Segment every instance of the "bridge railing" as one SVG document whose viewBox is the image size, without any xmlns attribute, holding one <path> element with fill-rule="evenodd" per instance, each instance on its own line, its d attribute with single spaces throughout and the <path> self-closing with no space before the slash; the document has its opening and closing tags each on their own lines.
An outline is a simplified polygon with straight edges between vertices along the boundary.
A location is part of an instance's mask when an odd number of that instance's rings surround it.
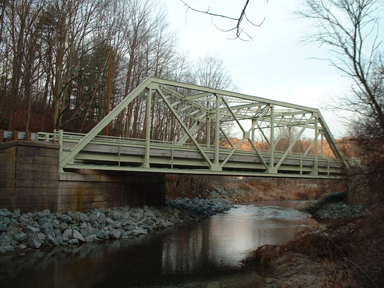
<svg viewBox="0 0 384 288">
<path fill-rule="evenodd" d="M 63 146 L 63 143 L 72 143 L 77 144 L 87 135 L 82 133 L 66 132 L 61 133 L 58 131 L 53 133 L 43 132 L 38 132 L 37 135 L 36 140 L 41 141 L 46 141 L 60 144 L 63 150 L 70 149 Z M 116 146 L 137 147 L 143 147 L 146 141 L 145 139 L 137 138 L 119 137 L 113 136 L 97 135 L 90 143 Z M 150 140 L 151 146 L 155 148 L 188 150 L 189 151 L 193 150 L 198 152 L 198 150 L 193 143 L 186 143 L 180 144 L 171 141 L 157 140 Z M 309 159 L 313 159 L 316 157 L 310 154 L 303 157 L 304 153 L 296 152 L 291 152 L 289 157 L 298 159 L 302 158 Z M 243 147 L 239 147 L 236 152 L 236 154 L 255 154 L 252 150 Z M 233 148 L 229 146 L 219 146 L 220 150 L 220 153 L 229 154 Z M 324 160 L 337 162 L 336 157 L 328 155 L 322 158 L 319 154 L 319 160 Z M 203 144 L 199 144 L 206 152 L 214 152 L 214 147 Z M 260 154 L 265 156 L 270 154 L 270 150 L 259 150 Z M 277 157 L 284 154 L 284 151 L 276 151 L 274 153 Z"/>
</svg>

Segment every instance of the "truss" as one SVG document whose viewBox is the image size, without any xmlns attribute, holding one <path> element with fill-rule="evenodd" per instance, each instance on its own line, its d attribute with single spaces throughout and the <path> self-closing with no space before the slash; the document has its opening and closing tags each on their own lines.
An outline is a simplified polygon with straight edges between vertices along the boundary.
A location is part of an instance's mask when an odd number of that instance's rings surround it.
<svg viewBox="0 0 384 288">
<path fill-rule="evenodd" d="M 302 106 L 231 92 L 149 77 L 133 91 L 86 135 L 77 134 L 60 131 L 53 133 L 38 133 L 39 140 L 55 141 L 61 144 L 60 166 L 63 170 L 80 168 L 93 169 L 154 172 L 165 173 L 181 173 L 231 175 L 299 177 L 338 177 L 348 166 L 342 155 L 319 110 Z M 146 111 L 144 123 L 139 123 L 145 137 L 135 139 L 102 136 L 101 132 L 136 98 L 142 101 Z M 175 119 L 175 128 L 178 132 L 172 140 L 165 142 L 153 137 L 155 130 L 163 128 L 154 126 L 154 120 L 162 116 L 155 113 L 166 113 Z M 308 146 L 305 151 L 294 152 L 302 138 L 307 138 Z M 324 147 L 329 148 L 326 158 L 324 155 Z M 264 147 L 259 147 L 258 143 L 265 143 Z M 284 138 L 285 146 L 281 149 Z"/>
</svg>

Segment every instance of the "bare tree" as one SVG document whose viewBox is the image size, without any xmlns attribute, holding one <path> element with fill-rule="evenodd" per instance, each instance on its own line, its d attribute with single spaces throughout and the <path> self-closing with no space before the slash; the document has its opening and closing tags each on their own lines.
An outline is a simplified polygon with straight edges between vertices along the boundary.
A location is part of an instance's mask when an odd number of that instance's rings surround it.
<svg viewBox="0 0 384 288">
<path fill-rule="evenodd" d="M 187 8 L 199 13 L 201 13 L 215 17 L 222 18 L 226 19 L 235 24 L 231 25 L 229 29 L 222 29 L 215 25 L 220 31 L 234 33 L 235 37 L 231 39 L 239 39 L 245 41 L 251 40 L 253 39 L 244 29 L 241 25 L 244 21 L 256 27 L 260 27 L 264 22 L 265 18 L 259 23 L 255 24 L 249 20 L 246 14 L 246 11 L 248 7 L 250 0 L 246 0 L 242 7 L 241 12 L 239 17 L 234 17 L 217 13 L 210 12 L 210 8 L 204 10 L 200 10 L 193 7 L 187 4 L 184 0 L 180 0 Z"/>
<path fill-rule="evenodd" d="M 216 57 L 208 56 L 204 58 L 199 60 L 195 72 L 197 79 L 199 85 L 216 89 L 231 90 L 235 90 L 235 86 L 233 84 L 230 76 L 228 71 L 225 66 L 222 60 Z"/>
<path fill-rule="evenodd" d="M 329 62 L 351 81 L 351 93 L 340 99 L 338 106 L 355 114 L 356 118 L 350 122 L 353 129 L 353 135 L 365 152 L 369 170 L 364 172 L 367 176 L 371 172 L 375 181 L 384 184 L 384 156 L 384 97 L 383 90 L 384 68 L 381 56 L 382 52 L 381 47 L 383 35 L 379 30 L 379 15 L 383 7 L 383 2 L 379 0 L 305 0 L 302 10 L 295 12 L 297 16 L 311 21 L 315 27 L 315 32 L 307 35 L 304 41 L 317 43 L 327 47 L 331 56 Z"/>
</svg>

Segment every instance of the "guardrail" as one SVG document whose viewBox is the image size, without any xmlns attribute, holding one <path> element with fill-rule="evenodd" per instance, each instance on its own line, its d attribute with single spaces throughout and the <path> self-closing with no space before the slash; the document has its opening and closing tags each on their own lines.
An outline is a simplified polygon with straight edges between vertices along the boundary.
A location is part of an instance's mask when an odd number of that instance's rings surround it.
<svg viewBox="0 0 384 288">
<path fill-rule="evenodd" d="M 9 141 L 14 140 L 20 140 L 33 141 L 37 140 L 37 134 L 39 133 L 34 132 L 30 132 L 10 131 L 0 130 L 0 143 Z"/>
<path fill-rule="evenodd" d="M 90 143 L 97 144 L 102 144 L 124 146 L 131 146 L 144 147 L 146 139 L 111 136 L 97 135 Z M 47 133 L 49 132 L 38 132 L 35 140 L 41 141 L 45 141 L 57 143 L 61 144 L 62 141 L 66 142 L 79 143 L 82 138 L 87 134 L 70 132 L 64 132 L 61 137 L 59 132 Z M 171 149 L 177 148 L 182 149 L 195 150 L 196 146 L 192 143 L 179 144 L 175 142 L 160 140 L 150 140 L 152 147 L 161 147 Z M 302 157 L 304 153 L 290 152 L 291 157 L 295 157 L 298 159 Z M 240 147 L 236 150 L 241 153 L 251 152 L 254 150 Z M 209 147 L 204 144 L 199 144 L 206 151 L 213 150 L 213 144 Z M 329 156 L 325 157 L 320 157 L 319 155 L 319 159 L 324 159 L 330 161 L 335 161 L 336 157 Z M 227 150 L 232 150 L 232 146 L 219 146 L 220 151 Z M 269 150 L 259 150 L 260 154 L 265 155 L 269 155 Z M 285 151 L 275 151 L 275 156 L 283 155 Z M 310 159 L 314 158 L 314 155 L 309 154 L 304 157 L 306 159 Z"/>
</svg>

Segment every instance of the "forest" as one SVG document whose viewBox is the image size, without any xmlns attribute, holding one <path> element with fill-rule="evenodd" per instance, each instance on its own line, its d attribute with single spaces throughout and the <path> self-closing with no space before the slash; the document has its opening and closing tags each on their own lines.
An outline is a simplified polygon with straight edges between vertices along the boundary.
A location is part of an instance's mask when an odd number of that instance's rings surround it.
<svg viewBox="0 0 384 288">
<path fill-rule="evenodd" d="M 0 0 L 0 129 L 12 131 L 51 132 L 60 128 L 68 132 L 87 133 L 125 97 L 146 78 L 150 76 L 226 90 L 237 90 L 221 58 L 208 56 L 198 61 L 189 60 L 187 53 L 178 50 L 177 34 L 169 28 L 166 8 L 157 0 Z M 362 160 L 371 159 L 374 166 L 379 167 L 382 159 L 384 114 L 383 112 L 383 62 L 381 58 L 379 26 L 374 14 L 381 2 L 368 0 L 355 1 L 334 5 L 332 0 L 329 8 L 325 1 L 307 1 L 306 9 L 296 12 L 298 18 L 313 20 L 319 28 L 318 34 L 307 35 L 307 41 L 328 45 L 332 56 L 329 62 L 352 80 L 351 92 L 333 104 L 355 114 L 355 117 L 349 120 L 350 135 L 347 138 L 338 140 L 347 156 L 360 156 Z M 144 123 L 145 104 L 142 98 L 137 98 L 110 125 L 110 134 L 115 136 L 142 138 L 144 131 L 138 123 Z M 178 134 L 176 130 L 181 129 L 168 111 L 157 111 L 156 115 L 161 115 L 152 120 L 154 140 L 174 141 Z M 295 152 L 304 152 L 308 146 L 305 139 L 300 140 Z M 339 21 L 331 9 L 333 4 L 342 16 L 344 12 L 346 16 Z M 265 143 L 256 144 L 262 150 Z"/>
<path fill-rule="evenodd" d="M 0 89 L 0 129 L 8 130 L 52 132 L 55 128 L 73 132 L 87 132 L 148 76 L 225 89 L 235 88 L 221 59 L 208 56 L 193 64 L 185 53 L 177 50 L 177 35 L 168 27 L 166 9 L 156 1 L 128 0 L 16 0 L 0 2 Z M 144 114 L 142 102 L 137 98 L 112 124 L 111 133 L 125 137 L 139 137 L 140 130 L 127 128 L 135 125 Z M 170 120 L 165 113 L 157 127 L 165 127 Z M 164 140 L 173 140 L 169 131 L 161 134 Z"/>
</svg>

